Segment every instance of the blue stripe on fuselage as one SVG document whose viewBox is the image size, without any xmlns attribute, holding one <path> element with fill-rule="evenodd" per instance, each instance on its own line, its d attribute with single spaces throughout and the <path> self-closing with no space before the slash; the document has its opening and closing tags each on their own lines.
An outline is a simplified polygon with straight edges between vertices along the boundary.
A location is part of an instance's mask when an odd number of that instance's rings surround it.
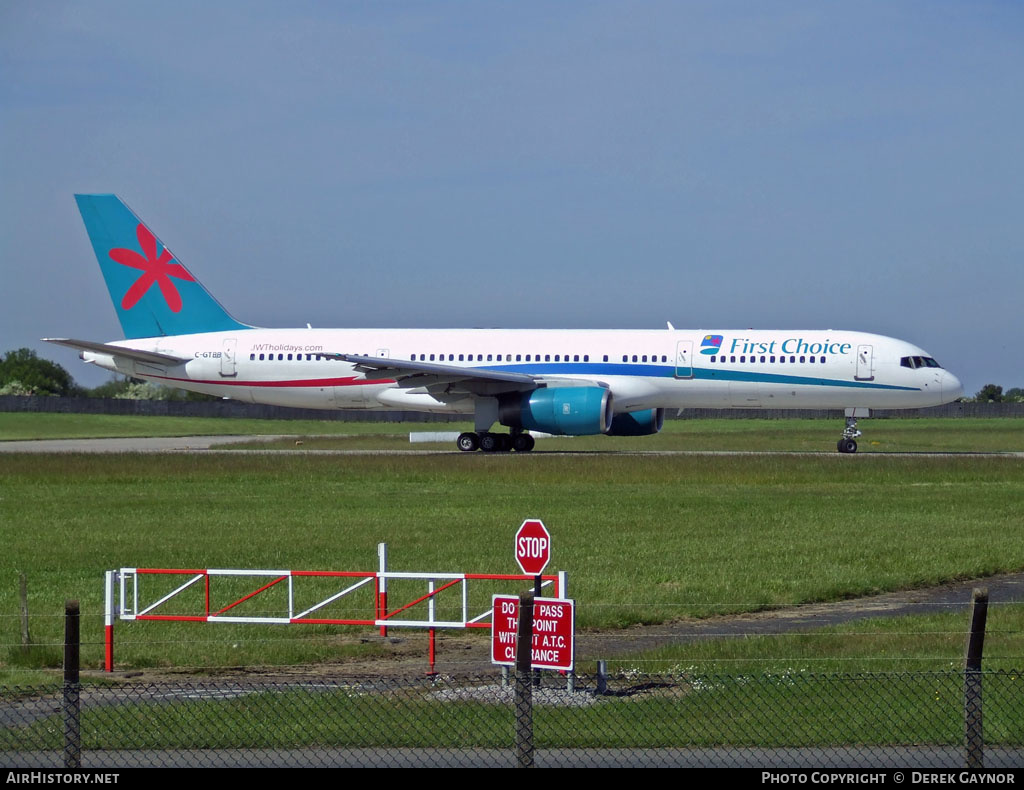
<svg viewBox="0 0 1024 790">
<path fill-rule="evenodd" d="M 662 365 L 619 363 L 562 363 L 495 365 L 477 366 L 481 369 L 537 375 L 622 376 L 674 379 L 676 368 Z M 738 370 L 727 368 L 705 368 L 693 367 L 693 379 L 827 387 L 831 386 L 864 389 L 908 391 L 919 391 L 919 388 L 905 386 L 881 384 L 870 382 Z"/>
</svg>

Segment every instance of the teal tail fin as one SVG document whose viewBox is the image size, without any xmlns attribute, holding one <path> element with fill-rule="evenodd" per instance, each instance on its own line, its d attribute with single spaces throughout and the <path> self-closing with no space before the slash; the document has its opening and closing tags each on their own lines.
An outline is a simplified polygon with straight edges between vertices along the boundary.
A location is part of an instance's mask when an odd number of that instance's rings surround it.
<svg viewBox="0 0 1024 790">
<path fill-rule="evenodd" d="M 83 220 L 124 333 L 127 339 L 243 329 L 250 328 L 234 319 L 134 213 L 115 194 L 75 195 Z"/>
</svg>

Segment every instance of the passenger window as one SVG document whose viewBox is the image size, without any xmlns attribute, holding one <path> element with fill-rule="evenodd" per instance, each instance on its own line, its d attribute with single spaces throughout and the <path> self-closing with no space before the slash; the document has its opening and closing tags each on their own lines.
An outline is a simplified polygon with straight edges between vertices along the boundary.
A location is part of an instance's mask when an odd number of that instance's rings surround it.
<svg viewBox="0 0 1024 790">
<path fill-rule="evenodd" d="M 805 358 L 806 357 L 802 356 L 800 358 L 800 363 L 804 363 L 805 362 Z"/>
<path fill-rule="evenodd" d="M 643 355 L 642 358 L 642 362 L 647 362 L 647 355 Z"/>
<path fill-rule="evenodd" d="M 623 355 L 622 358 L 622 362 L 628 362 L 628 357 L 627 355 Z"/>
<path fill-rule="evenodd" d="M 550 360 L 550 354 L 546 354 L 544 360 L 545 362 L 549 362 Z"/>
</svg>

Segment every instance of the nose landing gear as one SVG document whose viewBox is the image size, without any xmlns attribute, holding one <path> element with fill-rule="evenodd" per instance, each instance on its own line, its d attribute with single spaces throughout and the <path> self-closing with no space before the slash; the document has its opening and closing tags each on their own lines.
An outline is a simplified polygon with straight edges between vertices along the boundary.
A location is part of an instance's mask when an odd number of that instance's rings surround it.
<svg viewBox="0 0 1024 790">
<path fill-rule="evenodd" d="M 846 416 L 846 426 L 841 437 L 837 443 L 837 450 L 841 453 L 856 453 L 858 445 L 855 438 L 862 436 L 862 432 L 857 429 L 857 418 L 852 416 Z"/>
</svg>

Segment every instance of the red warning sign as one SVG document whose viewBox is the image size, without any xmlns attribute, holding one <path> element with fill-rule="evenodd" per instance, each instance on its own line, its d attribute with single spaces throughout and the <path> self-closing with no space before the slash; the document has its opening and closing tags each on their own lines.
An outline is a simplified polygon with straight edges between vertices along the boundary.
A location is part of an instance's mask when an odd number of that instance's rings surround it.
<svg viewBox="0 0 1024 790">
<path fill-rule="evenodd" d="M 515 538 L 515 558 L 524 574 L 535 575 L 540 575 L 550 561 L 551 541 L 550 534 L 542 521 L 535 519 L 526 519 L 517 531 Z"/>
<path fill-rule="evenodd" d="M 575 603 L 570 599 L 536 598 L 534 606 L 534 627 L 532 637 L 531 661 L 533 668 L 571 671 L 574 667 L 574 625 Z M 514 665 L 516 658 L 516 633 L 519 609 L 518 596 L 494 595 L 492 601 L 492 663 L 502 665 Z"/>
</svg>

